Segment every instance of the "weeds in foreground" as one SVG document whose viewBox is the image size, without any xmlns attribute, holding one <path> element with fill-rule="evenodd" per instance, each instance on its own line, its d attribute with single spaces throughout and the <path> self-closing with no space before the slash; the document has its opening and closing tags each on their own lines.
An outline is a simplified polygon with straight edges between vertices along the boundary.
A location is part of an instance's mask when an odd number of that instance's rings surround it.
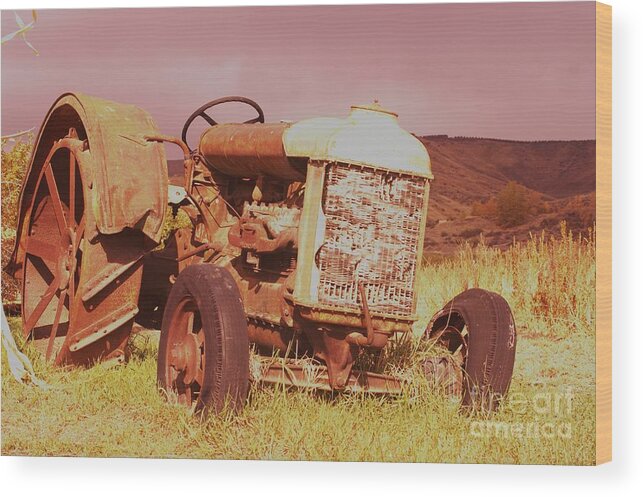
<svg viewBox="0 0 643 497">
<path fill-rule="evenodd" d="M 486 462 L 560 464 L 591 464 L 594 456 L 593 390 L 580 381 L 569 387 L 571 377 L 562 369 L 554 383 L 547 385 L 529 380 L 522 374 L 516 376 L 506 403 L 491 417 L 463 415 L 449 398 L 427 388 L 407 389 L 401 396 L 334 395 L 253 384 L 244 410 L 238 416 L 228 412 L 205 419 L 194 417 L 189 409 L 166 401 L 156 388 L 156 341 L 151 337 L 125 367 L 107 369 L 99 366 L 88 370 L 61 371 L 36 360 L 38 373 L 53 387 L 45 391 L 17 384 L 10 376 L 3 356 L 2 454 L 167 457 L 198 458 L 426 462 Z M 542 410 L 542 401 L 536 410 L 535 399 L 557 399 L 571 389 L 573 397 L 569 408 Z M 575 351 L 537 344 L 538 353 L 544 356 L 559 355 L 570 361 L 579 359 Z M 531 359 L 521 353 L 519 359 L 522 364 Z"/>
<path fill-rule="evenodd" d="M 188 408 L 167 402 L 156 388 L 157 337 L 153 334 L 137 334 L 132 338 L 130 363 L 122 367 L 62 370 L 50 367 L 19 335 L 19 319 L 10 320 L 19 343 L 33 361 L 37 373 L 53 387 L 44 391 L 16 383 L 10 375 L 4 352 L 2 359 L 2 454 L 312 460 L 561 464 L 591 464 L 594 460 L 595 423 L 594 370 L 594 239 L 571 237 L 563 227 L 559 239 L 546 239 L 544 235 L 502 252 L 483 246 L 463 249 L 455 258 L 423 267 L 419 298 L 421 321 L 414 335 L 394 342 L 382 355 L 359 358 L 363 365 L 379 371 L 411 374 L 410 386 L 400 396 L 332 395 L 253 384 L 245 409 L 239 416 L 226 413 L 203 420 L 193 416 Z M 519 331 L 515 372 L 509 394 L 498 412 L 489 417 L 464 415 L 450 398 L 429 387 L 413 372 L 423 354 L 428 352 L 418 338 L 433 312 L 461 291 L 474 285 L 500 292 L 512 305 Z"/>
</svg>

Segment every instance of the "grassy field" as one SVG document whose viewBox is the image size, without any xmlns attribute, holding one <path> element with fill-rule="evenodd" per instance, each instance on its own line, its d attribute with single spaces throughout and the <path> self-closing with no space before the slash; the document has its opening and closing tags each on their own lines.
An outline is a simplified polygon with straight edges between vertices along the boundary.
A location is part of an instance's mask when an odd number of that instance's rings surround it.
<svg viewBox="0 0 643 497">
<path fill-rule="evenodd" d="M 17 339 L 33 360 L 38 375 L 51 385 L 46 391 L 17 383 L 9 373 L 5 352 L 2 356 L 2 455 L 55 455 L 304 460 L 562 464 L 592 464 L 594 460 L 595 430 L 594 415 L 595 241 L 591 233 L 588 240 L 570 236 L 563 226 L 556 240 L 541 237 L 503 252 L 482 246 L 464 248 L 452 258 L 428 261 L 422 272 L 419 307 L 422 318 L 414 332 L 421 333 L 431 314 L 457 293 L 475 285 L 502 293 L 512 306 L 518 328 L 516 367 L 509 395 L 498 412 L 488 417 L 463 415 L 453 401 L 428 387 L 418 375 L 400 397 L 336 396 L 253 385 L 245 410 L 237 417 L 227 413 L 204 420 L 193 417 L 188 409 L 168 403 L 156 391 L 155 380 L 157 338 L 153 333 L 139 334 L 131 339 L 132 357 L 128 365 L 110 369 L 100 366 L 87 370 L 59 370 L 45 364 L 28 345 Z M 12 329 L 18 338 L 19 320 L 11 319 Z"/>
</svg>

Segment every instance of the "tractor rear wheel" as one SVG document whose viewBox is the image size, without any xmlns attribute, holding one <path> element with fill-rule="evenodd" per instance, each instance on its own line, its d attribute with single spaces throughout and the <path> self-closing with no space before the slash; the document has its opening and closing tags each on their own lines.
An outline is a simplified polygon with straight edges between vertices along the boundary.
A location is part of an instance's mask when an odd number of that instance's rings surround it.
<svg viewBox="0 0 643 497">
<path fill-rule="evenodd" d="M 495 410 L 508 391 L 512 376 L 515 357 L 516 336 L 515 323 L 510 307 L 504 298 L 496 293 L 476 288 L 467 290 L 454 298 L 433 316 L 425 332 L 425 338 L 430 339 L 448 354 L 439 358 L 429 358 L 425 364 L 425 373 L 435 380 L 439 375 L 448 385 L 449 392 L 461 396 L 462 407 L 485 410 Z"/>
<path fill-rule="evenodd" d="M 88 143 L 72 128 L 66 136 L 54 142 L 40 167 L 20 242 L 24 252 L 22 267 L 22 314 L 24 335 L 32 340 L 39 351 L 57 364 L 79 364 L 88 365 L 99 360 L 124 361 L 126 344 L 137 310 L 136 302 L 130 300 L 140 285 L 140 265 L 136 265 L 138 254 L 143 254 L 142 239 L 134 234 L 125 233 L 107 236 L 96 234 L 95 223 L 90 209 L 92 192 L 84 176 L 91 175 L 92 158 Z M 94 232 L 93 240 L 87 235 Z"/>
<path fill-rule="evenodd" d="M 219 412 L 226 407 L 238 410 L 244 406 L 249 384 L 249 343 L 246 317 L 238 287 L 229 272 L 223 268 L 207 264 L 195 264 L 180 272 L 171 290 L 164 312 L 158 357 L 157 376 L 159 387 L 170 396 L 175 395 L 179 403 L 194 407 L 196 412 Z"/>
</svg>

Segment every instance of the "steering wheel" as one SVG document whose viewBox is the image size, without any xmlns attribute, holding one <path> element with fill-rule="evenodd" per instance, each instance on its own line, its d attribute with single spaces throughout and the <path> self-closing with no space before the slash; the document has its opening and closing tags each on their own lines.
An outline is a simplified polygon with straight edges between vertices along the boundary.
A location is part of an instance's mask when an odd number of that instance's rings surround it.
<svg viewBox="0 0 643 497">
<path fill-rule="evenodd" d="M 227 96 L 209 102 L 200 107 L 192 113 L 183 126 L 182 135 L 183 142 L 187 144 L 187 133 L 190 126 L 197 117 L 201 117 L 203 119 L 211 126 L 219 124 L 207 114 L 206 111 L 211 108 L 224 103 L 235 102 L 243 103 L 255 109 L 258 115 L 254 118 L 243 122 L 243 124 L 261 123 L 265 122 L 263 110 L 261 108 L 255 101 L 244 97 L 236 96 Z M 188 148 L 192 149 L 188 144 Z"/>
</svg>

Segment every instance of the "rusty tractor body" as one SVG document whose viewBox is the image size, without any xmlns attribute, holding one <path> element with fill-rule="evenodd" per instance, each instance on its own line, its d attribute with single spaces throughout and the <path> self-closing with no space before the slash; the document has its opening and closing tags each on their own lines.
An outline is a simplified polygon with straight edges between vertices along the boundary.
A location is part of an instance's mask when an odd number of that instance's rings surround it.
<svg viewBox="0 0 643 497">
<path fill-rule="evenodd" d="M 98 361 L 126 361 L 127 341 L 135 321 L 162 328 L 159 355 L 159 385 L 177 393 L 180 401 L 202 408 L 217 408 L 231 398 L 242 401 L 248 386 L 248 345 L 267 357 L 310 357 L 319 362 L 314 375 L 300 364 L 269 361 L 260 374 L 261 381 L 334 390 L 358 390 L 391 393 L 401 390 L 398 378 L 352 368 L 361 351 L 383 349 L 394 335 L 408 333 L 416 320 L 417 284 L 422 255 L 432 169 L 424 144 L 398 126 L 397 115 L 376 104 L 352 107 L 347 118 L 315 118 L 293 123 L 264 123 L 263 111 L 254 101 L 233 96 L 207 103 L 189 117 L 181 139 L 160 135 L 149 115 L 140 109 L 79 94 L 65 94 L 52 106 L 41 128 L 21 196 L 17 243 L 8 269 L 22 281 L 24 331 L 54 363 L 88 365 Z M 485 390 L 501 397 L 508 389 L 515 350 L 515 329 L 510 309 L 498 294 L 472 289 L 457 297 L 431 320 L 425 337 L 441 342 L 457 362 L 434 360 L 426 364 L 428 373 L 456 375 L 470 404 Z M 258 116 L 244 123 L 218 124 L 206 110 L 227 102 L 240 102 L 254 107 Z M 169 186 L 163 142 L 180 146 L 184 156 L 184 178 L 181 186 Z M 195 148 L 186 145 L 188 127 L 198 117 L 209 123 Z M 168 233 L 162 231 L 168 216 L 180 216 L 190 222 Z"/>
</svg>

